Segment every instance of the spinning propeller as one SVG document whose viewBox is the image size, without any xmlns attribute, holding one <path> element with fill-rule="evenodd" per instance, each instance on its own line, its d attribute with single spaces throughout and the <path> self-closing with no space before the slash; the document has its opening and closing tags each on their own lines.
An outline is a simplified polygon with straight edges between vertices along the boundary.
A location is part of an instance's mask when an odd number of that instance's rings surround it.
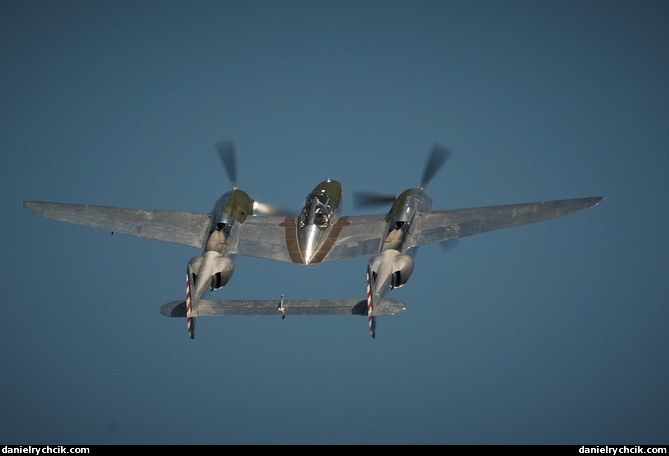
<svg viewBox="0 0 669 456">
<path fill-rule="evenodd" d="M 443 146 L 435 143 L 433 146 L 429 159 L 425 166 L 419 190 L 424 190 L 425 187 L 444 163 L 450 155 L 451 151 Z"/>
<path fill-rule="evenodd" d="M 218 152 L 232 185 L 233 189 L 237 189 L 237 181 L 236 158 L 234 143 L 234 141 L 230 140 L 226 141 L 222 141 L 215 144 Z"/>
<path fill-rule="evenodd" d="M 426 186 L 445 162 L 452 152 L 443 146 L 435 143 L 432 148 L 430 155 L 424 169 L 421 181 L 418 188 L 423 191 Z M 356 192 L 354 195 L 354 206 L 358 208 L 385 205 L 393 203 L 398 195 L 374 192 Z"/>
<path fill-rule="evenodd" d="M 433 146 L 425 166 L 420 184 L 418 188 L 422 191 L 450 156 L 452 152 L 443 146 L 435 143 Z M 386 206 L 393 203 L 396 199 L 398 195 L 370 192 L 357 192 L 353 195 L 354 199 L 354 206 L 358 208 L 384 205 Z M 446 253 L 456 247 L 460 242 L 456 239 L 441 242 L 440 245 Z"/>
<path fill-rule="evenodd" d="M 237 176 L 236 155 L 234 141 L 229 140 L 216 143 L 216 147 L 227 174 L 232 185 L 233 190 L 237 190 Z M 293 215 L 293 211 L 288 210 L 271 204 L 254 201 L 253 209 L 255 213 L 263 215 Z"/>
</svg>

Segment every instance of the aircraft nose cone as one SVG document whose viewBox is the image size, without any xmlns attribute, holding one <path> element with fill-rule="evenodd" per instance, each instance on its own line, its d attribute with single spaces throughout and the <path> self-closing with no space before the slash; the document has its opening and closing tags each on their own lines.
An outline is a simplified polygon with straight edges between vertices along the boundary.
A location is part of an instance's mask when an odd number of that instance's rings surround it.
<svg viewBox="0 0 669 456">
<path fill-rule="evenodd" d="M 318 241 L 320 230 L 316 225 L 311 224 L 301 228 L 299 240 L 301 253 L 305 264 L 310 264 L 317 251 Z"/>
</svg>

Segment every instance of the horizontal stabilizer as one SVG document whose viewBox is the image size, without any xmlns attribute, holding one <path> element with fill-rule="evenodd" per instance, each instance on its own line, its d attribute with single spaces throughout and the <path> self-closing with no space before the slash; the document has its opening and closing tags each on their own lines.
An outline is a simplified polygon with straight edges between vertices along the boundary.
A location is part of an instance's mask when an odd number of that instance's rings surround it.
<svg viewBox="0 0 669 456">
<path fill-rule="evenodd" d="M 192 311 L 193 317 L 212 316 L 284 316 L 353 315 L 367 316 L 367 299 L 324 299 L 302 300 L 278 300 L 199 300 Z M 374 306 L 374 316 L 393 315 L 406 309 L 403 301 L 396 299 L 386 298 Z M 159 309 L 162 315 L 170 317 L 186 317 L 185 301 L 174 301 L 164 305 Z"/>
</svg>

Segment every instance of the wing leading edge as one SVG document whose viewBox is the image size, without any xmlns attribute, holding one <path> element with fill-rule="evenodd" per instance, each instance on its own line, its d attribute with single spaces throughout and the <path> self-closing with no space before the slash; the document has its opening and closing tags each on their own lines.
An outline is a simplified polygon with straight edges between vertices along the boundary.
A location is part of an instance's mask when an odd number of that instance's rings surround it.
<svg viewBox="0 0 669 456">
<path fill-rule="evenodd" d="M 450 210 L 423 212 L 416 214 L 419 218 L 415 246 L 450 240 L 478 234 L 551 219 L 582 211 L 599 203 L 604 198 L 600 197 L 592 197 L 588 198 L 582 198 L 507 205 Z"/>
<path fill-rule="evenodd" d="M 210 221 L 210 215 L 205 213 L 198 213 L 156 210 L 130 209 L 114 207 L 29 201 L 24 201 L 23 205 L 29 210 L 39 215 L 61 221 L 114 232 L 194 247 L 202 247 Z"/>
</svg>

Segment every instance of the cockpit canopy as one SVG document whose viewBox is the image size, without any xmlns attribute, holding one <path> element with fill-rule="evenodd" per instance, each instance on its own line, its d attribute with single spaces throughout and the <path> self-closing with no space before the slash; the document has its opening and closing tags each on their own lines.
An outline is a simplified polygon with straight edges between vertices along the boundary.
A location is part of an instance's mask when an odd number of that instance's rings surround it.
<svg viewBox="0 0 669 456">
<path fill-rule="evenodd" d="M 323 191 L 319 193 L 315 192 L 310 194 L 305 201 L 300 219 L 300 227 L 310 224 L 314 224 L 321 228 L 326 228 L 334 211 L 333 203 L 329 196 Z"/>
</svg>

